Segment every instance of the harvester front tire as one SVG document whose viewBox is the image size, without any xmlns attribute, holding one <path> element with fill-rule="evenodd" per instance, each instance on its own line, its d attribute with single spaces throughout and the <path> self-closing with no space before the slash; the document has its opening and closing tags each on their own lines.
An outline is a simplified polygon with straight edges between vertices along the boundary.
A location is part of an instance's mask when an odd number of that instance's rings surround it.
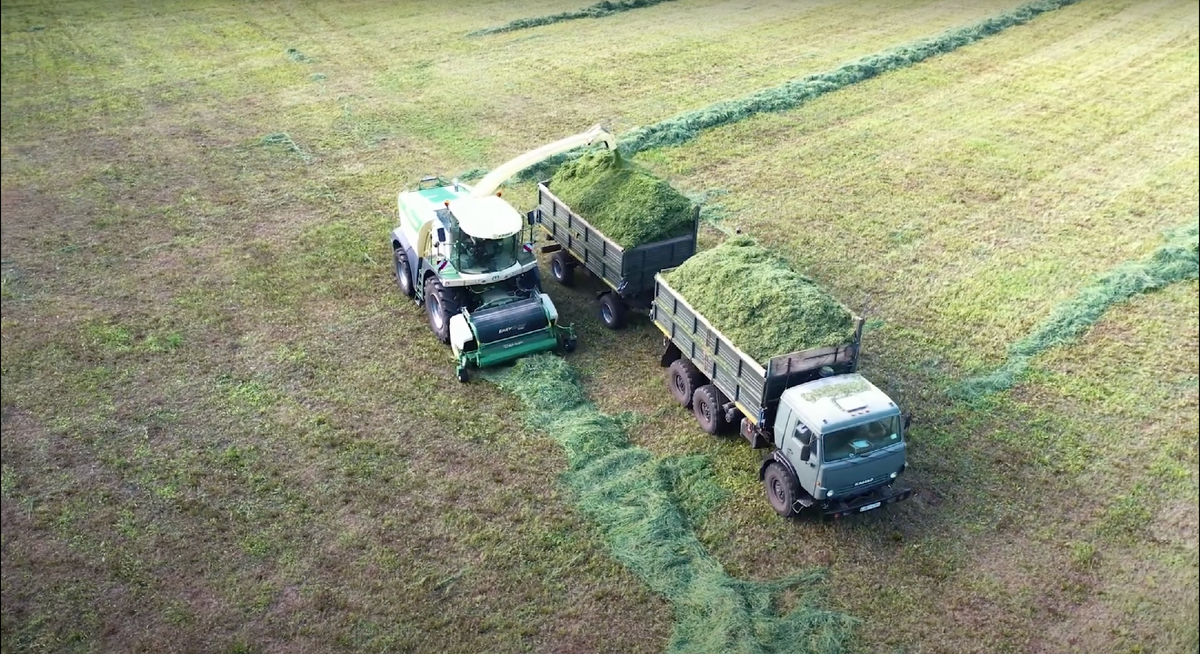
<svg viewBox="0 0 1200 654">
<path fill-rule="evenodd" d="M 464 384 L 469 382 L 469 376 L 468 372 L 465 368 L 461 368 L 457 370 L 457 377 L 459 382 Z"/>
<path fill-rule="evenodd" d="M 446 289 L 436 277 L 430 277 L 426 280 L 424 290 L 425 294 L 424 301 L 431 329 L 441 342 L 449 343 L 450 334 L 449 325 L 450 317 L 459 312 L 459 304 L 453 294 Z"/>
<path fill-rule="evenodd" d="M 627 321 L 627 309 L 624 303 L 612 293 L 607 293 L 600 297 L 599 305 L 600 317 L 604 325 L 611 330 L 618 330 L 624 327 Z"/>
<path fill-rule="evenodd" d="M 719 391 L 711 384 L 706 384 L 696 389 L 693 396 L 692 406 L 694 414 L 702 430 L 711 435 L 718 435 L 724 422 L 723 417 Z"/>
<path fill-rule="evenodd" d="M 403 296 L 412 298 L 414 291 L 412 280 L 405 251 L 401 246 L 394 249 L 394 262 L 397 281 L 398 286 Z"/>
<path fill-rule="evenodd" d="M 680 358 L 671 363 L 667 371 L 666 380 L 669 391 L 674 399 L 685 408 L 691 408 L 695 390 L 700 384 L 702 377 L 700 371 L 688 360 Z"/>
<path fill-rule="evenodd" d="M 787 518 L 795 515 L 794 507 L 796 498 L 798 494 L 798 485 L 796 479 L 786 467 L 777 462 L 771 462 L 764 473 L 763 483 L 766 496 L 769 504 L 781 516 Z"/>
<path fill-rule="evenodd" d="M 563 286 L 568 287 L 573 286 L 574 282 L 573 274 L 574 270 L 574 262 L 571 256 L 563 250 L 560 250 L 553 255 L 550 264 L 550 270 L 556 282 Z"/>
</svg>

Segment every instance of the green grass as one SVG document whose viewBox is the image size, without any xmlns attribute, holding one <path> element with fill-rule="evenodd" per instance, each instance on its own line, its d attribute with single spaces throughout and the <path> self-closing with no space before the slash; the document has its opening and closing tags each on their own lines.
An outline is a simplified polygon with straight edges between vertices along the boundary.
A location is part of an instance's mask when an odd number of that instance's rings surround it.
<svg viewBox="0 0 1200 654">
<path fill-rule="evenodd" d="M 423 175 L 485 167 L 600 121 L 621 133 L 1012 10 L 1017 3 L 821 2 L 732 6 L 701 0 L 469 40 L 467 32 L 568 7 L 515 1 L 463 12 L 440 3 L 206 4 L 177 0 L 154 5 L 132 2 L 4 5 L 3 96 L 3 612 L 4 651 L 233 651 L 663 651 L 678 619 L 672 604 L 610 553 L 607 532 L 559 479 L 570 464 L 557 440 L 525 425 L 518 399 L 485 383 L 460 387 L 418 308 L 397 298 L 386 259 L 396 191 Z M 1039 353 L 1022 382 L 971 407 L 946 394 L 970 374 L 1002 365 L 1008 349 L 1105 271 L 1152 254 L 1162 232 L 1197 214 L 1196 15 L 1188 3 L 1087 0 L 944 55 L 828 93 L 795 109 L 706 130 L 681 146 L 640 153 L 638 160 L 688 194 L 724 189 L 701 246 L 739 228 L 774 247 L 871 322 L 863 371 L 916 415 L 911 452 L 914 500 L 853 523 L 780 522 L 761 498 L 756 455 L 740 443 L 707 438 L 661 388 L 658 333 L 643 319 L 618 335 L 597 325 L 592 286 L 550 292 L 583 343 L 570 359 L 598 411 L 618 417 L 631 446 L 660 462 L 661 486 L 706 553 L 733 580 L 789 579 L 804 569 L 827 568 L 822 609 L 862 617 L 849 651 L 1196 651 L 1196 282 L 1181 282 L 1114 307 L 1075 342 Z M 772 595 L 781 614 L 817 600 L 790 590 Z M 504 195 L 528 208 L 532 189 L 518 185 Z"/>
</svg>

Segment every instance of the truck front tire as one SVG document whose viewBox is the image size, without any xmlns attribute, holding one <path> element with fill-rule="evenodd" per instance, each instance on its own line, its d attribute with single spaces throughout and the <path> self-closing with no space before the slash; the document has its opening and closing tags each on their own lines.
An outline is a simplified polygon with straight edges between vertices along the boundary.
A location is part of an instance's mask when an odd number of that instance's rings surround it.
<svg viewBox="0 0 1200 654">
<path fill-rule="evenodd" d="M 702 377 L 698 369 L 688 360 L 680 358 L 673 361 L 669 366 L 666 377 L 667 386 L 673 398 L 682 406 L 691 409 L 695 390 L 700 384 Z"/>
<path fill-rule="evenodd" d="M 786 467 L 777 462 L 771 462 L 764 473 L 763 484 L 767 499 L 772 508 L 781 516 L 787 518 L 795 515 L 794 507 L 798 492 L 798 485 L 796 479 Z"/>
<path fill-rule="evenodd" d="M 459 312 L 459 304 L 451 292 L 447 291 L 436 277 L 431 276 L 426 280 L 424 288 L 424 302 L 431 329 L 441 342 L 449 343 L 450 332 L 449 327 L 450 317 Z"/>
<path fill-rule="evenodd" d="M 572 287 L 574 282 L 573 275 L 574 262 L 571 256 L 564 250 L 560 250 L 553 255 L 550 264 L 550 268 L 552 275 L 557 282 L 563 286 L 568 287 Z"/>
<path fill-rule="evenodd" d="M 692 407 L 697 420 L 703 431 L 714 436 L 722 433 L 722 428 L 726 423 L 721 405 L 720 394 L 716 387 L 710 383 L 696 389 L 693 396 Z"/>
</svg>

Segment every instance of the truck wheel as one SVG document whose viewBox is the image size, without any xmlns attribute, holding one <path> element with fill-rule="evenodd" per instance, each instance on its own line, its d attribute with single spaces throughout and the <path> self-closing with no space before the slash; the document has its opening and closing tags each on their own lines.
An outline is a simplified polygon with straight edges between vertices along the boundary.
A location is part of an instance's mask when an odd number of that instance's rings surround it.
<svg viewBox="0 0 1200 654">
<path fill-rule="evenodd" d="M 625 326 L 627 315 L 627 309 L 624 303 L 620 299 L 612 293 L 607 293 L 600 297 L 600 316 L 603 323 L 607 328 L 614 330 L 618 330 Z"/>
<path fill-rule="evenodd" d="M 722 430 L 722 426 L 725 422 L 722 413 L 719 391 L 711 384 L 706 384 L 696 389 L 693 396 L 692 408 L 696 418 L 703 431 L 711 435 L 718 435 Z"/>
<path fill-rule="evenodd" d="M 551 260 L 550 267 L 552 275 L 557 282 L 562 285 L 567 287 L 574 286 L 573 274 L 574 262 L 572 258 L 566 251 L 560 250 L 554 254 Z"/>
<path fill-rule="evenodd" d="M 394 248 L 394 262 L 397 281 L 398 286 L 402 294 L 406 297 L 412 297 L 414 292 L 412 280 L 405 252 L 401 246 Z"/>
<path fill-rule="evenodd" d="M 700 385 L 701 373 L 691 362 L 683 358 L 679 358 L 672 362 L 667 371 L 666 379 L 668 388 L 673 398 L 682 406 L 686 408 L 691 408 L 695 389 Z"/>
<path fill-rule="evenodd" d="M 763 478 L 764 489 L 768 501 L 774 510 L 781 516 L 787 518 L 795 515 L 794 506 L 798 491 L 796 478 L 783 465 L 777 462 L 773 462 L 768 465 Z"/>
<path fill-rule="evenodd" d="M 443 343 L 449 343 L 449 323 L 450 317 L 459 312 L 459 305 L 453 294 L 445 289 L 438 278 L 431 276 L 426 280 L 424 290 L 424 302 L 431 329 Z"/>
</svg>

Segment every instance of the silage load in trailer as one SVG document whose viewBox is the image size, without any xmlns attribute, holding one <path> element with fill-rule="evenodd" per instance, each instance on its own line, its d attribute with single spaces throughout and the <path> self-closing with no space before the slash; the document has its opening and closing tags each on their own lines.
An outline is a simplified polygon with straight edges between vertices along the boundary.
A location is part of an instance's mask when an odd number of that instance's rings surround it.
<svg viewBox="0 0 1200 654">
<path fill-rule="evenodd" d="M 617 152 L 600 151 L 584 155 L 561 166 L 550 181 L 550 188 L 555 195 L 596 229 L 625 249 L 688 234 L 693 224 L 693 209 L 690 201 L 663 180 L 636 168 L 624 160 Z"/>
<path fill-rule="evenodd" d="M 790 269 L 784 261 L 747 237 L 737 237 L 693 257 L 665 276 L 668 283 L 698 312 L 745 353 L 764 365 L 771 357 L 812 348 L 842 344 L 853 340 L 855 327 L 851 312 L 807 277 Z"/>
</svg>

